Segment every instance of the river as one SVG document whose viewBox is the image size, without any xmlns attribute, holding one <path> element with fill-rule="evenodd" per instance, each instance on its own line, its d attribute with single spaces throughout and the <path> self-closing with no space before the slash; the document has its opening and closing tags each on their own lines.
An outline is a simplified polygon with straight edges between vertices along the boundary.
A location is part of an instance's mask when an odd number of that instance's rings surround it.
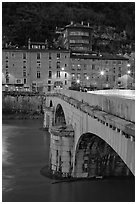
<svg viewBox="0 0 137 204">
<path fill-rule="evenodd" d="M 116 179 L 101 180 L 87 181 L 66 182 L 58 183 L 53 184 L 54 180 L 43 176 L 40 173 L 41 168 L 46 165 L 48 165 L 49 139 L 49 133 L 42 130 L 42 120 L 41 119 L 37 120 L 4 120 L 2 126 L 2 201 L 5 202 L 127 202 L 134 201 L 135 193 L 135 186 L 134 179 L 129 178 L 124 180 Z"/>
</svg>

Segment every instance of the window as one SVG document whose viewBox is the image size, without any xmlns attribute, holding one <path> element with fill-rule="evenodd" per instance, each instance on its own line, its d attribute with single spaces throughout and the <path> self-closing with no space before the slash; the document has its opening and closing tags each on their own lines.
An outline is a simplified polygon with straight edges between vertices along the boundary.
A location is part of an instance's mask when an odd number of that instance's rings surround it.
<svg viewBox="0 0 137 204">
<path fill-rule="evenodd" d="M 121 77 L 121 74 L 118 74 L 118 77 Z"/>
<path fill-rule="evenodd" d="M 65 78 L 67 78 L 67 73 L 65 73 Z"/>
<path fill-rule="evenodd" d="M 48 80 L 48 84 L 51 84 L 51 82 L 52 81 Z"/>
<path fill-rule="evenodd" d="M 87 66 L 88 65 L 84 64 L 84 68 L 86 71 Z"/>
<path fill-rule="evenodd" d="M 95 68 L 95 64 L 92 64 L 92 70 L 96 69 Z"/>
<path fill-rule="evenodd" d="M 42 66 L 41 65 L 40 61 L 37 61 L 37 67 L 38 69 Z"/>
<path fill-rule="evenodd" d="M 6 84 L 10 83 L 9 82 L 9 78 L 7 76 L 6 78 Z"/>
<path fill-rule="evenodd" d="M 60 59 L 60 53 L 57 53 L 57 59 Z"/>
<path fill-rule="evenodd" d="M 6 59 L 8 59 L 8 53 L 6 53 Z"/>
<path fill-rule="evenodd" d="M 123 71 L 122 70 L 120 66 L 119 68 L 119 72 Z"/>
<path fill-rule="evenodd" d="M 65 85 L 67 85 L 67 81 L 65 79 Z"/>
<path fill-rule="evenodd" d="M 108 75 L 106 75 L 106 81 L 108 81 Z"/>
<path fill-rule="evenodd" d="M 37 78 L 40 78 L 40 71 L 37 71 Z"/>
<path fill-rule="evenodd" d="M 84 73 L 84 78 L 87 78 L 87 73 Z"/>
<path fill-rule="evenodd" d="M 57 71 L 57 78 L 60 78 L 60 71 Z"/>
<path fill-rule="evenodd" d="M 79 74 L 78 72 L 77 77 L 80 78 L 80 73 Z"/>
<path fill-rule="evenodd" d="M 28 79 L 24 78 L 24 84 L 26 84 L 27 80 Z"/>
<path fill-rule="evenodd" d="M 65 64 L 65 67 L 67 67 L 67 64 Z"/>
<path fill-rule="evenodd" d="M 51 59 L 51 53 L 49 53 L 49 59 Z"/>
<path fill-rule="evenodd" d="M 115 76 L 113 76 L 113 81 L 115 81 Z"/>
<path fill-rule="evenodd" d="M 120 66 L 122 63 L 122 61 L 119 60 L 118 63 Z"/>
<path fill-rule="evenodd" d="M 17 84 L 21 84 L 21 79 L 17 79 L 16 82 Z"/>
<path fill-rule="evenodd" d="M 51 67 L 51 61 L 49 61 L 49 70 Z"/>
<path fill-rule="evenodd" d="M 57 68 L 60 68 L 60 61 L 57 61 Z"/>
<path fill-rule="evenodd" d="M 15 57 L 15 54 L 14 53 L 10 54 L 13 56 L 11 57 Z"/>
<path fill-rule="evenodd" d="M 75 74 L 74 73 L 71 74 L 72 76 L 73 79 L 75 76 Z"/>
<path fill-rule="evenodd" d="M 26 53 L 23 53 L 23 59 L 26 59 Z"/>
<path fill-rule="evenodd" d="M 27 73 L 26 75 L 26 71 L 23 71 L 23 77 L 26 77 Z"/>
<path fill-rule="evenodd" d="M 49 78 L 52 78 L 52 71 L 49 71 Z"/>
<path fill-rule="evenodd" d="M 37 53 L 37 59 L 40 59 L 40 53 Z"/>
</svg>

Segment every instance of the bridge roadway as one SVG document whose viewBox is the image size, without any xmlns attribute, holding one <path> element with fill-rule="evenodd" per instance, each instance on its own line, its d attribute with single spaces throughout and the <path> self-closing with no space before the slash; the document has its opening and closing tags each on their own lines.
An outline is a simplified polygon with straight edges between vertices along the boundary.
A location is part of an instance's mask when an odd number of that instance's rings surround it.
<svg viewBox="0 0 137 204">
<path fill-rule="evenodd" d="M 72 124 L 75 131 L 75 150 L 76 152 L 78 142 L 81 135 L 87 132 L 91 132 L 97 135 L 108 143 L 119 155 L 129 168 L 134 175 L 135 171 L 135 143 L 134 145 L 135 137 L 135 103 L 134 91 L 127 91 L 123 90 L 117 91 L 111 90 L 107 91 L 97 91 L 90 93 L 86 93 L 67 90 L 57 90 L 53 92 L 48 94 L 47 95 L 46 107 L 50 107 L 50 101 L 52 101 L 54 107 L 56 112 L 57 105 L 61 104 L 64 112 L 67 124 Z M 83 112 L 84 114 L 79 113 Z"/>
</svg>

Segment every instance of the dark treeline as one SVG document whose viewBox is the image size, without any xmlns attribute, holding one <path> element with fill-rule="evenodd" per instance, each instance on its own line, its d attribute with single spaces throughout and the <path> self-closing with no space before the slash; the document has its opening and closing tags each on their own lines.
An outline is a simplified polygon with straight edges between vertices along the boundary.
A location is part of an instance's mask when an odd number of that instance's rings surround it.
<svg viewBox="0 0 137 204">
<path fill-rule="evenodd" d="M 86 25 L 88 21 L 92 25 L 102 25 L 116 27 L 117 31 L 121 31 L 126 30 L 128 40 L 134 41 L 135 35 L 135 2 L 111 2 L 113 3 L 105 2 L 100 3 L 88 2 L 64 2 L 66 3 L 58 2 L 12 2 L 2 2 L 2 24 L 3 40 L 12 42 L 12 44 L 16 44 L 20 46 L 26 45 L 29 37 L 34 41 L 45 41 L 46 38 L 51 43 L 55 34 L 54 32 L 56 27 L 63 27 L 71 22 L 69 21 L 79 22 L 83 21 Z"/>
</svg>

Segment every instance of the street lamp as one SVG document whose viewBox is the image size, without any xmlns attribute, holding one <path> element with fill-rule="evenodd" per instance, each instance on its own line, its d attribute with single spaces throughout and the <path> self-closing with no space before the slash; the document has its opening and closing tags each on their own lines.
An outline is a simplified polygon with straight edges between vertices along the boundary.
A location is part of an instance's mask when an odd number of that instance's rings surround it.
<svg viewBox="0 0 137 204">
<path fill-rule="evenodd" d="M 104 70 L 100 71 L 100 75 L 102 76 L 106 73 L 103 71 Z"/>
<path fill-rule="evenodd" d="M 80 82 L 80 80 L 78 78 L 76 82 L 79 84 Z"/>
<path fill-rule="evenodd" d="M 86 79 L 89 80 L 89 76 L 87 76 Z"/>
<path fill-rule="evenodd" d="M 128 69 L 127 74 L 131 74 L 131 70 L 129 70 Z"/>
<path fill-rule="evenodd" d="M 127 66 L 128 67 L 132 66 L 128 63 Z"/>
<path fill-rule="evenodd" d="M 64 71 L 64 67 L 62 67 L 61 70 Z"/>
</svg>

